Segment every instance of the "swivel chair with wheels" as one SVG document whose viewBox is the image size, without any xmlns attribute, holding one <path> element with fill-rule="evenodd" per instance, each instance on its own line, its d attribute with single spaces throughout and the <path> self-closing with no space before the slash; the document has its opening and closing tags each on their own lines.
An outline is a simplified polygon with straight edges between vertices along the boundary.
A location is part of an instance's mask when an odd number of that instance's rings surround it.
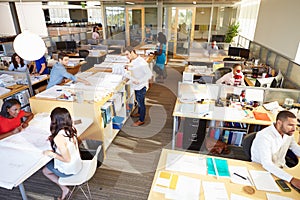
<svg viewBox="0 0 300 200">
<path fill-rule="evenodd" d="M 228 67 L 224 67 L 217 69 L 214 73 L 213 83 L 216 83 L 216 81 L 226 74 L 232 71 L 232 69 Z"/>
<path fill-rule="evenodd" d="M 242 142 L 242 144 L 243 150 L 246 156 L 248 161 L 251 161 L 251 148 L 253 141 L 254 140 L 256 136 L 256 132 L 252 132 L 252 133 L 247 134 L 244 138 Z"/>
</svg>

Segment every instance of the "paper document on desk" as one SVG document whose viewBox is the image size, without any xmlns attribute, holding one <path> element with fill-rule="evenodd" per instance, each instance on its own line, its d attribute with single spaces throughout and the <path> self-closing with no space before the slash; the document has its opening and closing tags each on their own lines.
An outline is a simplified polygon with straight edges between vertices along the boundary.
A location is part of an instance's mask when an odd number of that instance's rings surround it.
<svg viewBox="0 0 300 200">
<path fill-rule="evenodd" d="M 268 191 L 273 192 L 280 192 L 280 190 L 272 176 L 270 172 L 264 171 L 253 170 L 249 170 L 249 172 L 256 188 L 258 190 Z"/>
<path fill-rule="evenodd" d="M 160 171 L 153 190 L 156 192 L 163 193 L 165 194 L 165 198 L 168 199 L 185 200 L 183 199 L 190 200 L 198 200 L 200 195 L 200 192 L 201 180 L 184 176 L 180 176 L 173 173 L 164 171 Z"/>
<path fill-rule="evenodd" d="M 221 182 L 215 182 L 203 181 L 202 183 L 203 187 L 205 200 L 228 200 L 228 195 L 226 189 L 225 184 Z"/>
<path fill-rule="evenodd" d="M 294 200 L 292 198 L 286 197 L 279 195 L 268 193 L 266 193 L 267 199 L 270 200 Z"/>
<path fill-rule="evenodd" d="M 231 179 L 231 182 L 236 183 L 236 184 L 247 185 L 251 186 L 250 177 L 250 176 L 246 167 L 238 166 L 229 166 L 230 175 Z"/>
<path fill-rule="evenodd" d="M 166 163 L 166 170 L 170 170 L 173 171 L 191 173 L 196 174 L 200 174 L 205 175 L 207 170 L 206 167 L 206 161 L 205 157 L 185 155 L 176 154 L 172 153 L 168 153 Z"/>
</svg>

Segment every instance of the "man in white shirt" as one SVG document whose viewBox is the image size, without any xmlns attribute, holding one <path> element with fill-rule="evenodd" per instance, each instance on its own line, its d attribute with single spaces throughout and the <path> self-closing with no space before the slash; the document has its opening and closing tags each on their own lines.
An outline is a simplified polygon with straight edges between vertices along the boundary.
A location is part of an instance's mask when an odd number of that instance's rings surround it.
<svg viewBox="0 0 300 200">
<path fill-rule="evenodd" d="M 300 179 L 295 177 L 284 171 L 282 168 L 286 167 L 285 158 L 286 154 L 289 148 L 294 154 L 299 157 L 300 155 L 300 146 L 297 144 L 293 135 L 296 129 L 297 121 L 296 116 L 292 113 L 288 111 L 282 111 L 277 114 L 276 123 L 258 132 L 257 133 L 251 147 L 251 160 L 254 162 L 260 163 L 263 167 L 265 169 L 279 178 L 291 183 L 291 184 L 300 189 Z"/>
<path fill-rule="evenodd" d="M 245 86 L 244 77 L 244 76 L 241 70 L 242 70 L 242 68 L 240 64 L 235 64 L 234 63 L 232 72 L 230 72 L 226 74 L 216 81 L 216 84 L 222 84 L 231 85 L 238 86 L 236 85 L 241 85 Z"/>
<path fill-rule="evenodd" d="M 144 124 L 145 116 L 146 114 L 145 97 L 149 79 L 152 77 L 152 73 L 149 67 L 147 62 L 142 57 L 138 56 L 133 48 L 134 47 L 128 46 L 125 50 L 125 54 L 130 61 L 130 64 L 128 65 L 128 69 L 131 73 L 131 76 L 129 77 L 132 82 L 132 86 L 135 91 L 135 97 L 136 101 L 138 104 L 138 113 L 132 115 L 132 117 L 139 117 L 139 120 L 135 122 L 132 126 L 136 127 Z"/>
</svg>

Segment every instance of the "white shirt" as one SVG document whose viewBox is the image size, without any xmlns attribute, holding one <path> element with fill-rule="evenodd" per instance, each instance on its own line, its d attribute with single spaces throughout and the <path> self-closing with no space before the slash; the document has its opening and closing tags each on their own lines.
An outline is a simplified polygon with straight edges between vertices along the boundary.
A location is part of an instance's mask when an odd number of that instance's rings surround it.
<svg viewBox="0 0 300 200">
<path fill-rule="evenodd" d="M 226 74 L 216 81 L 216 84 L 221 84 L 223 83 L 227 85 L 234 85 L 235 81 L 233 72 L 230 72 Z M 245 84 L 244 80 L 244 76 L 243 74 L 241 80 L 240 84 L 244 86 Z"/>
<path fill-rule="evenodd" d="M 129 78 L 133 81 L 137 81 L 138 83 L 139 84 L 134 84 L 132 81 L 132 86 L 134 90 L 140 90 L 144 87 L 148 87 L 148 82 L 151 77 L 152 77 L 152 73 L 148 65 L 148 64 L 142 57 L 138 56 L 138 57 L 131 61 L 131 65 L 127 69 L 131 72 L 131 76 Z"/>
<path fill-rule="evenodd" d="M 71 157 L 70 162 L 63 162 L 57 159 L 54 159 L 54 168 L 58 169 L 61 172 L 67 174 L 76 174 L 81 170 L 82 166 L 82 161 L 80 156 L 79 149 L 77 141 L 76 140 L 76 144 L 69 140 L 69 137 L 65 137 L 65 142 L 67 143 L 67 147 Z M 60 134 L 64 135 L 64 130 L 60 130 L 58 134 Z M 57 149 L 57 151 L 60 155 L 59 149 Z"/>
<path fill-rule="evenodd" d="M 282 137 L 275 127 L 276 126 L 272 125 L 266 128 L 265 128 L 257 133 L 251 147 L 251 160 L 254 162 L 260 163 L 263 167 L 265 169 L 279 178 L 284 180 L 290 182 L 293 176 L 289 174 L 280 168 L 286 167 L 285 162 L 285 156 L 289 148 L 298 156 L 300 156 L 300 147 L 295 141 L 294 135 L 290 136 L 286 134 Z"/>
</svg>

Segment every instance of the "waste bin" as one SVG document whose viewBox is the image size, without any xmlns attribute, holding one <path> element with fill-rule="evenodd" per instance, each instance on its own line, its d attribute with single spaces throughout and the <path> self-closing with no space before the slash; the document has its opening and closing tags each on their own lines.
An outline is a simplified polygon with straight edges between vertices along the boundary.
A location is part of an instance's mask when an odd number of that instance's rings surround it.
<svg viewBox="0 0 300 200">
<path fill-rule="evenodd" d="M 81 144 L 79 146 L 80 153 L 82 161 L 83 160 L 92 160 L 94 156 L 96 153 L 97 148 L 100 146 L 102 146 L 102 141 L 95 140 L 91 140 L 87 139 L 89 140 L 83 140 Z M 104 156 L 103 151 L 103 147 L 101 147 L 101 149 L 98 155 L 97 164 L 97 168 L 100 167 L 103 161 Z"/>
</svg>

